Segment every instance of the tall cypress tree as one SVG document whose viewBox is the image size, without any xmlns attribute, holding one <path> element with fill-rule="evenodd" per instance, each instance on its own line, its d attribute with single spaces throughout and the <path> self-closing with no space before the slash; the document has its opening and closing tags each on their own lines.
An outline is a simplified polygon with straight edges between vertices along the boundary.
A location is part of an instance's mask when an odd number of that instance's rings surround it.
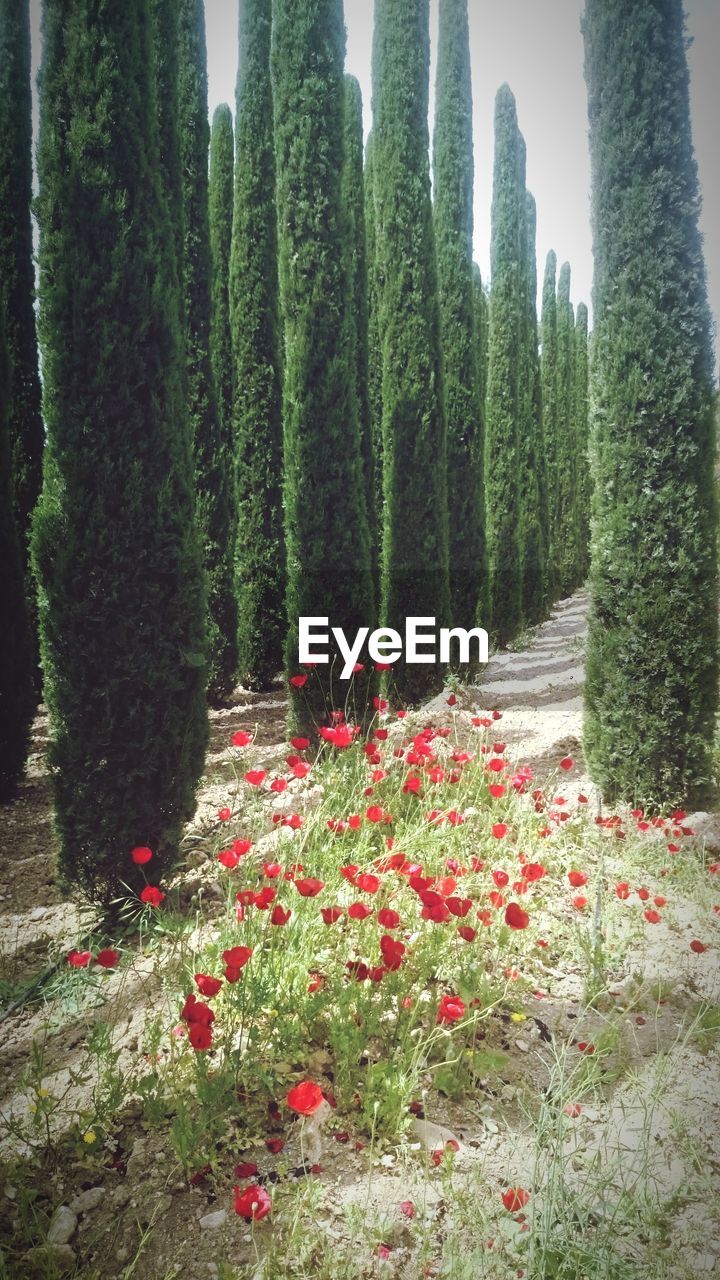
<svg viewBox="0 0 720 1280">
<path fill-rule="evenodd" d="M 492 221 L 487 401 L 486 406 L 486 494 L 492 630 L 500 644 L 507 643 L 519 630 L 522 620 L 522 577 L 520 532 L 522 524 L 519 436 L 519 379 L 526 286 L 523 277 L 521 251 L 522 227 L 525 217 L 525 194 L 521 179 L 521 146 L 515 100 L 507 84 L 498 89 L 495 106 L 495 146 Z"/>
<path fill-rule="evenodd" d="M 588 452 L 589 377 L 588 358 L 588 309 L 584 303 L 578 303 L 575 332 L 575 363 L 574 416 L 576 447 L 578 466 L 577 501 L 577 523 L 578 543 L 576 560 L 577 586 L 586 581 L 589 565 L 589 523 L 590 519 L 591 479 Z"/>
<path fill-rule="evenodd" d="M 437 258 L 447 435 L 448 493 L 453 515 L 449 532 L 449 553 L 452 620 L 455 625 L 468 626 L 485 611 L 482 600 L 487 580 L 483 454 L 483 419 L 476 365 L 472 251 L 473 243 L 473 194 L 474 172 L 472 126 L 472 91 L 467 0 L 440 0 L 439 33 L 433 159 L 434 224 Z"/>
<path fill-rule="evenodd" d="M 587 0 L 584 25 L 589 111 L 595 265 L 593 358 L 591 363 L 592 445 L 594 479 L 590 625 L 586 693 L 586 753 L 593 777 L 607 794 L 631 797 L 641 803 L 677 803 L 703 787 L 709 778 L 718 696 L 717 597 L 717 528 L 714 473 L 713 368 L 711 326 L 698 217 L 698 187 L 691 133 L 685 32 L 681 0 Z"/>
<path fill-rule="evenodd" d="M 383 532 L 384 524 L 384 495 L 382 425 L 382 352 L 379 311 L 381 290 L 376 245 L 376 227 L 372 132 L 366 142 L 364 177 L 366 241 L 368 284 L 368 405 L 373 463 L 373 500 L 369 510 L 374 513 L 374 526 L 371 522 L 372 554 L 373 565 L 377 567 L 380 583 L 382 579 Z"/>
<path fill-rule="evenodd" d="M 208 160 L 209 136 L 205 29 L 203 0 L 177 0 L 179 32 L 178 57 L 178 80 L 184 240 L 182 272 L 186 336 L 188 409 L 194 447 L 197 513 L 208 583 L 208 694 L 212 702 L 221 702 L 232 690 L 237 666 L 237 609 L 233 584 L 232 456 L 229 441 L 224 435 L 213 378 L 210 338 L 212 314 Z"/>
<path fill-rule="evenodd" d="M 12 478 L 10 491 L 26 584 L 33 662 L 37 662 L 35 589 L 29 574 L 29 538 L 31 516 L 40 492 L 44 440 L 34 307 L 35 292 L 31 214 L 32 181 L 31 56 L 28 0 L 0 0 L 0 305 L 5 311 L 9 385 L 7 409 Z"/>
<path fill-rule="evenodd" d="M 369 395 L 368 262 L 365 216 L 365 200 L 363 166 L 363 122 L 361 89 L 356 77 L 345 75 L 345 125 L 342 203 L 347 221 L 349 263 L 351 336 L 355 351 L 356 391 L 368 522 L 370 534 L 373 578 L 376 594 L 378 589 L 378 552 L 375 469 Z"/>
<path fill-rule="evenodd" d="M 521 479 L 522 539 L 522 599 L 523 615 L 528 623 L 538 623 L 545 615 L 547 600 L 546 569 L 547 493 L 543 442 L 536 300 L 537 290 L 536 245 L 536 205 L 531 193 L 526 192 L 521 235 L 521 254 L 524 315 L 521 323 L 522 347 L 520 370 L 519 421 L 521 429 L 519 447 L 522 463 Z M 523 162 L 520 182 L 524 188 L 525 176 Z M 524 160 L 524 146 L 520 152 Z"/>
<path fill-rule="evenodd" d="M 547 528 L 546 577 L 548 594 L 551 602 L 558 598 L 558 583 L 556 567 L 558 528 L 558 483 L 557 479 L 558 459 L 558 348 L 556 280 L 557 262 L 555 251 L 550 250 L 547 256 L 543 283 L 541 324 L 542 329 L 541 383 L 543 434 L 547 491 Z"/>
<path fill-rule="evenodd" d="M 291 671 L 297 671 L 299 617 L 325 615 L 349 634 L 361 626 L 373 625 L 374 614 L 370 551 L 355 387 L 356 373 L 351 327 L 346 228 L 341 201 L 344 142 L 344 74 L 345 33 L 341 0 L 309 0 L 300 7 L 292 0 L 274 0 L 272 56 L 278 203 L 280 292 L 285 341 L 284 394 L 285 432 L 285 498 L 288 562 L 288 621 L 287 661 Z M 309 729 L 345 702 L 347 686 L 339 683 L 332 667 L 317 666 L 304 689 L 293 691 L 292 723 Z M 357 684 L 357 715 L 364 714 L 364 676 Z"/>
<path fill-rule="evenodd" d="M 178 278 L 181 282 L 184 251 L 183 182 L 180 137 L 178 69 L 179 35 L 177 0 L 150 0 L 150 10 L 157 109 L 161 184 L 171 226 Z M 181 288 L 180 306 L 184 305 L 183 292 Z"/>
<path fill-rule="evenodd" d="M 441 626 L 451 617 L 448 550 L 447 448 L 439 328 L 439 311 L 428 154 L 429 36 L 429 0 L 376 0 L 373 52 L 373 153 L 377 256 L 379 276 L 379 317 L 383 359 L 384 534 L 383 621 L 402 633 L 407 615 L 434 616 Z M 397 665 L 394 678 L 401 697 L 414 702 L 441 685 L 442 668 L 431 665 Z"/>
<path fill-rule="evenodd" d="M 128 857 L 137 844 L 153 848 L 152 880 L 173 861 L 182 824 L 192 814 L 206 739 L 204 636 L 204 583 L 194 518 L 191 451 L 183 396 L 182 353 L 172 235 L 159 180 L 158 137 L 150 33 L 144 0 L 99 8 L 88 0 L 46 0 L 39 151 L 40 315 L 47 441 L 42 494 L 33 525 L 33 551 L 40 593 L 41 646 L 51 724 L 50 759 L 62 874 L 104 904 L 128 884 L 138 889 L 144 878 Z"/>
<path fill-rule="evenodd" d="M 234 146 L 232 116 L 228 104 L 221 104 L 215 109 L 211 130 L 209 189 L 210 243 L 212 272 L 211 281 L 212 312 L 211 327 L 211 358 L 222 436 L 232 457 L 232 413 L 233 391 L 229 293 L 229 279 L 233 209 L 233 182 Z"/>
<path fill-rule="evenodd" d="M 283 668 L 287 620 L 285 594 L 286 575 L 283 518 L 283 441 L 275 161 L 273 131 L 273 101 L 270 66 L 272 0 L 241 0 L 239 19 L 239 59 L 236 92 L 236 142 L 233 232 L 230 271 L 230 297 L 234 392 L 233 418 L 238 530 L 235 570 L 238 617 L 239 672 L 242 679 L 253 687 L 268 688 Z"/>
<path fill-rule="evenodd" d="M 36 701 L 34 689 L 34 665 L 20 546 L 14 510 L 9 427 L 8 392 L 11 382 L 11 373 L 6 341 L 4 307 L 0 303 L 0 588 L 4 605 L 4 619 L 0 634 L 0 804 L 12 797 L 25 767 L 32 717 Z"/>
<path fill-rule="evenodd" d="M 574 412 L 575 384 L 575 323 L 573 307 L 570 299 L 571 279 L 571 265 L 566 262 L 561 267 L 558 279 L 557 306 L 557 446 L 556 475 L 557 497 L 557 522 L 555 552 L 555 564 L 559 596 L 568 596 L 576 585 L 576 554 L 578 542 L 577 513 L 577 489 L 578 467 Z"/>
<path fill-rule="evenodd" d="M 483 285 L 480 269 L 477 263 L 473 263 L 473 281 L 474 301 L 477 375 L 480 399 L 484 411 L 487 383 L 488 312 L 488 298 Z"/>
</svg>

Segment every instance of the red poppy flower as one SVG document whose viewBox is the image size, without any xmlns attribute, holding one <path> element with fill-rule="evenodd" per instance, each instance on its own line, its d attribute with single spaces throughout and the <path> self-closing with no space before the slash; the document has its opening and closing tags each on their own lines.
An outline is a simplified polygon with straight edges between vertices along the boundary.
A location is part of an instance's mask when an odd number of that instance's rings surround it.
<svg viewBox="0 0 720 1280">
<path fill-rule="evenodd" d="M 290 685 L 294 688 L 298 689 L 303 688 L 306 683 L 308 678 L 307 674 L 296 674 L 289 678 Z"/>
<path fill-rule="evenodd" d="M 506 907 L 505 916 L 505 921 L 511 928 L 518 929 L 523 929 L 527 927 L 529 923 L 529 915 L 516 903 L 512 902 Z"/>
<path fill-rule="evenodd" d="M 703 954 L 707 950 L 707 946 L 698 939 L 693 939 L 690 944 L 690 948 L 694 953 L 699 954 Z"/>
<path fill-rule="evenodd" d="M 322 1090 L 316 1083 L 309 1081 L 303 1081 L 289 1090 L 286 1100 L 289 1107 L 299 1114 L 306 1117 L 315 1113 L 322 1104 L 324 1097 Z"/>
<path fill-rule="evenodd" d="M 143 846 L 134 848 L 131 852 L 131 860 L 137 865 L 145 865 L 152 859 L 153 854 L 151 849 Z"/>
<path fill-rule="evenodd" d="M 616 895 L 621 900 L 627 900 L 630 895 L 630 890 L 628 882 L 618 882 L 615 886 Z"/>
<path fill-rule="evenodd" d="M 457 930 L 458 935 L 464 940 L 471 943 L 476 937 L 476 930 L 469 926 L 459 926 Z"/>
<path fill-rule="evenodd" d="M 370 873 L 361 873 L 356 876 L 354 882 L 356 887 L 360 890 L 374 895 L 380 887 L 381 882 L 379 877 Z"/>
<path fill-rule="evenodd" d="M 584 910 L 588 904 L 588 899 L 582 895 L 575 895 L 572 899 L 572 904 L 575 909 L 580 910 Z"/>
<path fill-rule="evenodd" d="M 91 951 L 80 951 L 73 949 L 67 953 L 67 962 L 71 967 L 80 968 L 88 967 L 92 957 Z"/>
<path fill-rule="evenodd" d="M 507 824 L 501 822 L 493 824 L 492 832 L 493 838 L 500 839 L 506 835 L 508 829 Z"/>
<path fill-rule="evenodd" d="M 501 869 L 497 869 L 492 872 L 492 877 L 495 884 L 499 889 L 507 885 L 509 881 L 509 877 L 508 873 Z"/>
<path fill-rule="evenodd" d="M 493 890 L 488 895 L 488 899 L 493 907 L 498 910 L 502 908 L 504 904 L 504 899 L 502 894 L 495 890 Z"/>
<path fill-rule="evenodd" d="M 649 909 L 644 912 L 644 916 L 647 921 L 652 924 L 656 924 L 660 922 L 661 918 L 660 913 L 654 909 Z"/>
<path fill-rule="evenodd" d="M 266 1147 L 271 1154 L 277 1154 L 282 1151 L 285 1145 L 284 1139 L 277 1137 L 272 1138 L 266 1138 L 265 1143 Z"/>
<path fill-rule="evenodd" d="M 563 770 L 568 771 L 573 768 L 574 762 L 572 758 L 567 756 L 560 760 L 560 766 Z"/>
<path fill-rule="evenodd" d="M 193 1048 L 197 1051 L 204 1051 L 210 1048 L 212 1041 L 212 1031 L 210 1025 L 202 1023 L 193 1022 L 189 1025 L 188 1036 L 190 1042 Z"/>
<path fill-rule="evenodd" d="M 245 946 L 236 946 L 223 952 L 223 959 L 226 966 L 224 975 L 227 981 L 232 984 L 238 981 L 242 970 L 253 954 L 252 949 Z"/>
<path fill-rule="evenodd" d="M 282 777 L 278 777 L 271 782 L 270 789 L 273 793 L 280 794 L 287 788 L 288 784 L 287 779 Z"/>
<path fill-rule="evenodd" d="M 569 882 L 572 887 L 581 887 L 587 883 L 588 875 L 582 871 L 576 870 L 571 870 L 568 874 L 568 878 Z"/>
<path fill-rule="evenodd" d="M 254 1162 L 246 1161 L 247 1162 L 242 1162 L 235 1166 L 234 1173 L 235 1177 L 243 1179 L 257 1175 L 258 1171 L 258 1167 Z"/>
<path fill-rule="evenodd" d="M 446 995 L 441 996 L 438 1008 L 437 1015 L 437 1021 L 439 1024 L 450 1023 L 462 1019 L 466 1011 L 466 1005 L 458 995 Z"/>
<path fill-rule="evenodd" d="M 576 1103 L 568 1103 L 563 1109 L 565 1115 L 571 1118 L 576 1118 L 582 1113 L 582 1107 Z"/>
<path fill-rule="evenodd" d="M 515 1187 L 509 1187 L 502 1195 L 502 1201 L 505 1208 L 508 1212 L 515 1213 L 524 1208 L 528 1203 L 530 1199 L 530 1194 L 522 1187 L 517 1186 Z"/>
<path fill-rule="evenodd" d="M 366 816 L 369 822 L 378 823 L 382 821 L 384 816 L 382 808 L 379 806 L 370 806 L 366 812 Z"/>
<path fill-rule="evenodd" d="M 304 750 L 308 748 L 309 744 L 309 738 L 302 736 L 296 736 L 291 738 L 291 745 L 297 750 Z"/>
<path fill-rule="evenodd" d="M 253 1183 L 241 1192 L 239 1187 L 234 1187 L 234 1205 L 235 1213 L 249 1221 L 253 1220 L 258 1221 L 267 1216 L 271 1212 L 272 1203 L 268 1192 L 262 1187 Z"/>
<path fill-rule="evenodd" d="M 324 887 L 324 882 L 318 879 L 312 878 L 305 878 L 303 879 L 296 879 L 294 882 L 299 893 L 304 897 L 316 897 Z"/>
<path fill-rule="evenodd" d="M 232 816 L 230 808 L 228 806 L 224 806 L 218 810 L 218 817 L 219 821 L 224 822 L 229 822 Z"/>
<path fill-rule="evenodd" d="M 195 982 L 200 994 L 208 998 L 213 998 L 221 989 L 223 980 L 204 974 L 199 973 L 194 975 Z"/>
<path fill-rule="evenodd" d="M 321 908 L 321 914 L 323 921 L 326 925 L 333 925 L 343 914 L 343 909 L 337 906 Z"/>
<path fill-rule="evenodd" d="M 526 882 L 533 883 L 545 877 L 546 871 L 545 867 L 541 864 L 532 862 L 524 865 L 521 874 L 523 878 Z"/>
<path fill-rule="evenodd" d="M 409 1200 L 407 1201 L 399 1202 L 397 1207 L 400 1213 L 405 1217 L 412 1219 L 416 1217 L 416 1210 L 413 1202 Z"/>
<path fill-rule="evenodd" d="M 380 949 L 385 966 L 389 971 L 394 971 L 400 968 L 406 949 L 405 945 L 399 941 L 386 934 L 381 937 L 380 942 Z"/>
<path fill-rule="evenodd" d="M 272 925 L 279 926 L 284 926 L 288 921 L 293 913 L 291 909 L 286 910 L 279 904 L 274 907 L 270 917 Z"/>
<path fill-rule="evenodd" d="M 239 748 L 247 747 L 252 741 L 252 735 L 246 731 L 236 731 L 232 736 L 232 744 Z"/>
<path fill-rule="evenodd" d="M 120 958 L 120 954 L 117 950 L 110 948 L 106 948 L 99 951 L 95 958 L 95 962 L 102 967 L 109 968 L 115 968 Z"/>
<path fill-rule="evenodd" d="M 194 993 L 189 993 L 185 1000 L 180 1015 L 182 1020 L 190 1024 L 195 1023 L 210 1026 L 215 1020 L 215 1014 L 209 1006 L 202 1001 L 198 1000 Z"/>
<path fill-rule="evenodd" d="M 305 778 L 311 771 L 311 766 L 309 763 L 301 761 L 296 761 L 291 767 L 292 772 L 294 777 L 301 780 Z"/>
<path fill-rule="evenodd" d="M 373 914 L 372 909 L 362 902 L 355 902 L 350 905 L 348 909 L 348 917 L 355 920 L 363 920 Z"/>
<path fill-rule="evenodd" d="M 380 909 L 377 914 L 378 923 L 387 929 L 395 929 L 399 927 L 401 920 L 399 913 L 392 909 L 386 907 Z"/>
<path fill-rule="evenodd" d="M 244 776 L 245 780 L 250 786 L 260 786 L 267 776 L 266 771 L 260 769 L 248 771 Z"/>
<path fill-rule="evenodd" d="M 161 903 L 165 898 L 165 894 L 158 887 L 147 885 L 142 891 L 139 896 L 141 901 L 145 904 L 154 907 L 159 907 Z"/>
</svg>

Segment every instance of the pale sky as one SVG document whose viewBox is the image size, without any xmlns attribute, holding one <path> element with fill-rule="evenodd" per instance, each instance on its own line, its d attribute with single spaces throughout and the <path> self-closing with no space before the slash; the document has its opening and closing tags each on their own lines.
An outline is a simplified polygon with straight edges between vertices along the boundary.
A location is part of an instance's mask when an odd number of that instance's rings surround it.
<svg viewBox="0 0 720 1280">
<path fill-rule="evenodd" d="M 516 96 L 520 127 L 527 142 L 527 182 L 536 199 L 538 214 L 538 275 L 541 288 L 546 253 L 553 247 L 560 262 L 571 262 L 573 302 L 584 300 L 591 306 L 592 256 L 589 216 L 589 164 L 587 142 L 587 107 L 580 22 L 583 0 L 469 0 L 474 106 L 475 191 L 475 256 L 486 282 L 489 276 L 489 256 L 493 147 L 493 107 L 496 90 L 506 80 Z M 704 201 L 701 228 L 704 234 L 711 304 L 717 329 L 720 312 L 720 186 L 717 157 L 718 148 L 720 41 L 720 0 L 685 0 L 691 46 L 689 53 L 694 140 Z M 205 0 L 207 32 L 210 116 L 218 103 L 226 101 L 233 110 L 237 61 L 237 0 Z M 366 133 L 370 126 L 371 56 L 374 0 L 344 0 L 348 38 L 346 69 L 356 75 L 362 87 Z M 438 2 L 431 0 L 431 127 Z M 39 60 L 39 0 L 31 0 L 34 64 Z"/>
</svg>

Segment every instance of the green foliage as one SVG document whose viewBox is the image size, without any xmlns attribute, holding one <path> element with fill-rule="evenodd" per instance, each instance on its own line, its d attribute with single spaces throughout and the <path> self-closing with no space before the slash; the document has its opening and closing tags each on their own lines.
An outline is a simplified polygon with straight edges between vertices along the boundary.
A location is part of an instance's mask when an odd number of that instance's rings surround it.
<svg viewBox="0 0 720 1280">
<path fill-rule="evenodd" d="M 478 264 L 473 262 L 473 279 L 474 301 L 477 374 L 481 404 L 484 408 L 486 396 L 487 376 L 488 314 L 488 297 L 482 282 L 481 272 Z"/>
<path fill-rule="evenodd" d="M 31 722 L 35 705 L 33 652 L 30 643 L 30 632 L 22 562 L 12 494 L 11 458 L 7 396 L 10 370 L 5 334 L 4 313 L 0 306 L 0 591 L 4 606 L 4 622 L 0 632 L 0 803 L 12 796 L 22 775 L 27 755 Z"/>
<path fill-rule="evenodd" d="M 546 561 L 547 489 L 545 473 L 545 459 L 542 435 L 542 413 L 537 321 L 536 208 L 533 196 L 526 191 L 524 215 L 521 230 L 521 263 L 523 267 L 522 282 L 524 304 L 521 322 L 521 361 L 519 373 L 519 416 L 520 432 L 518 444 L 522 467 L 521 490 L 522 527 L 521 534 L 523 615 L 526 622 L 532 624 L 540 622 L 547 614 Z M 521 168 L 521 183 L 525 183 L 524 162 Z M 520 152 L 524 161 L 524 144 Z"/>
<path fill-rule="evenodd" d="M 171 225 L 177 266 L 178 279 L 182 280 L 183 254 L 183 224 L 182 164 L 180 146 L 178 75 L 178 50 L 179 42 L 177 0 L 150 0 L 150 8 L 159 138 L 159 168 L 163 193 L 167 204 L 169 221 Z M 182 309 L 183 301 L 181 289 L 180 305 Z"/>
<path fill-rule="evenodd" d="M 207 577 L 208 695 L 212 702 L 221 702 L 232 689 L 237 667 L 237 609 L 233 584 L 233 538 L 232 451 L 228 425 L 223 423 L 218 407 L 211 360 L 211 270 L 208 161 L 209 136 L 204 8 L 202 0 L 178 0 L 178 88 L 183 215 L 183 256 L 182 273 L 186 337 L 187 401 L 195 459 L 196 509 Z"/>
<path fill-rule="evenodd" d="M 222 434 L 225 441 L 232 442 L 232 414 L 233 392 L 229 291 L 229 280 L 233 209 L 233 151 L 234 147 L 232 117 L 229 105 L 221 104 L 215 109 L 211 130 L 209 189 L 212 318 L 211 323 L 211 360 Z"/>
<path fill-rule="evenodd" d="M 588 422 L 589 408 L 588 401 L 589 379 L 588 330 L 588 311 L 585 303 L 579 303 L 576 316 L 575 333 L 575 379 L 573 409 L 578 473 L 576 500 L 577 504 L 576 523 L 578 541 L 577 548 L 577 585 L 585 581 L 589 567 L 589 531 L 591 488 L 591 480 L 588 453 Z"/>
<path fill-rule="evenodd" d="M 521 462 L 519 417 L 521 402 L 519 386 L 522 334 L 526 321 L 525 312 L 526 285 L 521 264 L 521 243 L 525 212 L 524 166 L 521 162 L 522 146 L 517 121 L 515 100 L 507 84 L 498 89 L 495 105 L 495 152 L 492 214 L 491 279 L 486 416 L 486 489 L 491 628 L 499 644 L 506 644 L 519 631 L 522 621 L 522 575 L 520 533 L 522 521 L 520 473 Z"/>
<path fill-rule="evenodd" d="M 380 335 L 383 367 L 382 390 L 384 477 L 383 622 L 403 632 L 406 615 L 434 615 L 439 626 L 447 625 L 451 614 L 448 551 L 447 449 L 439 326 L 439 311 L 428 158 L 429 34 L 428 0 L 376 0 L 373 53 L 373 179 Z M 440 686 L 443 675 L 440 665 L 395 666 L 395 682 L 401 697 L 414 702 Z"/>
<path fill-rule="evenodd" d="M 204 692 L 204 585 L 193 515 L 192 465 L 184 402 L 177 287 L 171 230 L 159 182 L 158 137 L 149 29 L 142 0 L 97 10 L 85 0 L 46 6 L 41 92 L 39 157 L 40 285 L 45 417 L 48 431 L 43 490 L 33 527 L 33 554 L 39 583 L 42 656 L 51 722 L 50 751 L 62 874 L 98 901 L 107 903 L 127 880 L 135 889 L 144 882 L 127 855 L 139 843 L 154 848 L 156 878 L 173 862 L 182 823 L 193 813 L 207 734 Z"/>
<path fill-rule="evenodd" d="M 543 436 L 547 493 L 547 543 L 546 562 L 547 588 L 550 602 L 558 598 L 557 577 L 555 568 L 558 520 L 557 488 L 558 448 L 557 428 L 558 424 L 558 342 L 556 281 L 557 261 L 555 252 L 551 249 L 547 256 L 543 284 L 541 325 L 542 330 L 541 385 Z"/>
<path fill-rule="evenodd" d="M 301 7 L 289 0 L 277 0 L 273 12 L 272 67 L 276 146 L 280 292 L 284 337 L 285 500 L 288 565 L 288 634 L 286 656 L 290 670 L 298 670 L 298 617 L 322 615 L 351 634 L 361 626 L 374 625 L 373 587 L 357 405 L 355 356 L 349 317 L 352 295 L 349 285 L 346 225 L 342 207 L 345 90 L 343 71 L 345 36 L 341 0 L 310 0 Z M 333 687 L 333 669 L 318 667 L 304 690 L 293 693 L 292 723 L 309 731 L 343 701 L 342 686 Z M 358 715 L 363 713 L 362 684 L 360 680 Z"/>
<path fill-rule="evenodd" d="M 589 108 L 595 265 L 593 356 L 591 364 L 591 450 L 594 485 L 592 521 L 592 597 L 586 689 L 586 754 L 594 780 L 609 794 L 671 804 L 691 798 L 708 780 L 718 696 L 716 513 L 713 470 L 715 457 L 712 338 L 698 215 L 698 183 L 691 136 L 684 20 L 681 0 L 640 0 L 630 7 L 619 0 L 588 0 L 584 23 Z"/>
<path fill-rule="evenodd" d="M 372 564 L 380 578 L 382 570 L 382 539 L 384 498 L 382 420 L 382 349 L 380 337 L 379 305 L 380 301 L 379 270 L 376 249 L 376 227 L 372 133 L 366 143 L 364 178 L 368 309 L 368 405 L 373 465 L 373 498 L 369 510 L 374 516 L 374 523 L 371 522 Z"/>
<path fill-rule="evenodd" d="M 571 271 L 569 263 L 564 263 L 560 269 L 557 294 L 557 345 L 556 464 L 555 469 L 556 503 L 555 571 L 558 595 L 562 597 L 569 596 L 578 584 L 577 551 L 579 541 L 577 517 L 578 495 L 578 464 L 574 406 L 575 400 L 575 323 L 570 294 Z"/>
<path fill-rule="evenodd" d="M 268 688 L 283 667 L 283 647 L 286 633 L 285 560 L 282 496 L 282 402 L 272 90 L 270 74 L 271 0 L 240 0 L 239 61 L 236 94 L 236 153 L 232 249 L 230 265 L 230 296 L 234 391 L 233 420 L 238 527 L 240 534 L 236 541 L 235 577 L 238 612 L 239 671 L 242 679 L 253 687 Z"/>
<path fill-rule="evenodd" d="M 355 356 L 356 380 L 355 384 L 368 524 L 370 533 L 372 572 L 376 595 L 378 587 L 378 545 L 375 470 L 369 396 L 368 297 L 368 262 L 365 217 L 365 198 L 363 168 L 363 131 L 362 98 L 359 82 L 354 76 L 345 75 L 345 123 L 342 204 L 347 222 L 347 242 L 350 297 L 349 321 Z"/>
<path fill-rule="evenodd" d="M 11 477 L 10 499 L 12 503 L 26 587 L 28 638 L 32 662 L 37 667 L 36 612 L 35 585 L 30 575 L 28 538 L 32 513 L 41 489 L 44 440 L 34 307 L 35 290 L 31 217 L 32 179 L 32 149 L 29 0 L 0 0 L 0 306 L 4 311 L 8 356 L 9 398 L 5 408 L 8 418 Z"/>
<path fill-rule="evenodd" d="M 473 230 L 473 189 L 472 92 L 467 0 L 441 0 L 433 152 L 434 175 L 434 223 L 437 257 L 447 437 L 448 494 L 453 518 L 449 521 L 449 551 L 452 624 L 465 628 L 487 617 L 487 570 L 485 541 L 484 452 L 483 410 L 477 369 L 472 254 Z"/>
</svg>

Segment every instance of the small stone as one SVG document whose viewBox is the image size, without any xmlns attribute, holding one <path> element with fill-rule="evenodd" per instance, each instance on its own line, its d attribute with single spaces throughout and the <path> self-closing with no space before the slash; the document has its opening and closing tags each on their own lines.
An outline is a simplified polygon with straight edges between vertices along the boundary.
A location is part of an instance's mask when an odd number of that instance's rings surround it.
<svg viewBox="0 0 720 1280">
<path fill-rule="evenodd" d="M 517 1039 L 515 1043 L 516 1047 L 520 1052 L 525 1053 L 529 1052 L 530 1047 L 528 1043 L 522 1039 Z"/>
<path fill-rule="evenodd" d="M 67 1205 L 61 1205 L 55 1210 L 50 1223 L 47 1236 L 47 1243 L 53 1245 L 63 1245 L 68 1243 L 77 1228 L 77 1216 Z"/>
<path fill-rule="evenodd" d="M 199 1225 L 203 1230 L 215 1230 L 224 1226 L 227 1220 L 227 1210 L 221 1209 L 207 1214 L 200 1218 Z"/>
<path fill-rule="evenodd" d="M 44 906 L 36 906 L 31 911 L 29 915 L 30 921 L 38 921 L 44 918 L 48 913 L 48 908 Z"/>
<path fill-rule="evenodd" d="M 103 1186 L 97 1186 L 88 1189 L 78 1194 L 70 1203 L 70 1210 L 76 1214 L 85 1214 L 97 1208 L 101 1203 L 105 1197 L 106 1191 Z"/>
</svg>

